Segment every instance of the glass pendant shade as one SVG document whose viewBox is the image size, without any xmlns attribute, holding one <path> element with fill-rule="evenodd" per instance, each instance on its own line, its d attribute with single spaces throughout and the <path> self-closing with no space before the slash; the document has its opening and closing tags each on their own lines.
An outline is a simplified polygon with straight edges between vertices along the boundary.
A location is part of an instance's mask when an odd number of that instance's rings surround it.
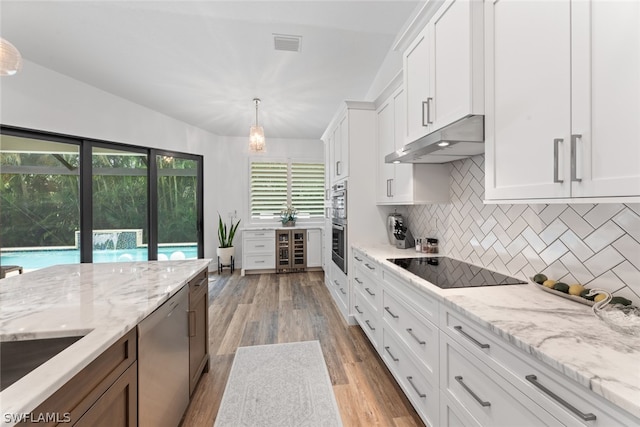
<svg viewBox="0 0 640 427">
<path fill-rule="evenodd" d="M 0 76 L 10 76 L 15 74 L 21 69 L 22 63 L 22 59 L 21 55 L 17 49 L 10 43 L 4 39 L 0 37 Z"/>
<path fill-rule="evenodd" d="M 264 131 L 262 126 L 251 126 L 250 131 L 250 151 L 257 152 L 264 151 L 265 147 L 265 140 Z"/>
<path fill-rule="evenodd" d="M 261 152 L 265 150 L 265 140 L 264 131 L 263 127 L 258 125 L 258 106 L 260 102 L 260 98 L 253 98 L 256 110 L 256 116 L 255 125 L 250 127 L 250 151 L 255 152 Z"/>
</svg>

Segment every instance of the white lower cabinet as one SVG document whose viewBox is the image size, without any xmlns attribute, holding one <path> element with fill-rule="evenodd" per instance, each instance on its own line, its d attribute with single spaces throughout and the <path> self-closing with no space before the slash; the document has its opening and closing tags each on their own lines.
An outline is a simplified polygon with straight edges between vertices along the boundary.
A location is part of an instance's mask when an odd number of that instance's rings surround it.
<svg viewBox="0 0 640 427">
<path fill-rule="evenodd" d="M 599 427 L 640 425 L 640 421 L 586 388 L 540 362 L 486 328 L 439 301 L 435 296 L 413 284 L 357 249 L 354 249 L 354 286 L 352 306 L 357 321 L 424 422 L 429 426 L 484 426 L 488 427 L 535 426 L 580 426 Z M 338 281 L 333 287 L 341 288 Z"/>
<path fill-rule="evenodd" d="M 513 426 L 516 419 L 518 426 L 553 426 L 562 424 L 529 399 L 514 386 L 487 367 L 446 334 L 442 333 L 440 347 L 441 353 L 440 385 L 449 402 L 454 403 L 467 418 L 472 418 L 479 426 Z"/>
</svg>

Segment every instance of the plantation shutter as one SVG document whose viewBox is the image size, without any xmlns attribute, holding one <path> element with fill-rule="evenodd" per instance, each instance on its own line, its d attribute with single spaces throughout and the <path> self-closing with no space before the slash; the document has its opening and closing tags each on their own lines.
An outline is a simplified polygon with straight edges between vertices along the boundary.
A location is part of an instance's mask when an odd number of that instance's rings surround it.
<svg viewBox="0 0 640 427">
<path fill-rule="evenodd" d="M 324 164 L 312 163 L 291 163 L 291 203 L 298 211 L 300 217 L 324 217 Z"/>
<path fill-rule="evenodd" d="M 251 218 L 272 218 L 279 215 L 280 211 L 286 206 L 288 197 L 288 163 L 265 163 L 251 162 L 250 202 Z"/>
</svg>

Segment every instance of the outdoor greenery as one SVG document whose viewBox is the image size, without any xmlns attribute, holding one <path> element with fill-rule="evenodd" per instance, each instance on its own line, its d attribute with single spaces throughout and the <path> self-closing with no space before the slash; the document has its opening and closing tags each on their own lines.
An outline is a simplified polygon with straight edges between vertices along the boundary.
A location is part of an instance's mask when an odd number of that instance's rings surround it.
<svg viewBox="0 0 640 427">
<path fill-rule="evenodd" d="M 9 247 L 73 246 L 75 242 L 75 233 L 80 227 L 80 194 L 79 155 L 75 153 L 54 154 L 48 153 L 0 153 L 1 178 L 0 199 L 1 246 Z M 143 242 L 147 241 L 148 232 L 147 227 L 148 206 L 147 193 L 147 156 L 113 151 L 94 155 L 92 160 L 93 176 L 93 229 L 143 229 Z M 158 243 L 196 242 L 196 196 L 197 182 L 195 161 L 175 158 L 158 157 Z"/>
</svg>

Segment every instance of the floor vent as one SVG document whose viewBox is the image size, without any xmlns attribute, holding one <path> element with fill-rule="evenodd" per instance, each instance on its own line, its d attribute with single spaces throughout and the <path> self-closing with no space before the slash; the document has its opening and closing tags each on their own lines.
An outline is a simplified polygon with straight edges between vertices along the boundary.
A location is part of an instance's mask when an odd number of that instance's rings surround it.
<svg viewBox="0 0 640 427">
<path fill-rule="evenodd" d="M 274 38 L 274 44 L 275 50 L 296 52 L 300 52 L 301 48 L 301 42 L 302 36 L 290 35 L 277 34 L 273 34 Z"/>
</svg>

